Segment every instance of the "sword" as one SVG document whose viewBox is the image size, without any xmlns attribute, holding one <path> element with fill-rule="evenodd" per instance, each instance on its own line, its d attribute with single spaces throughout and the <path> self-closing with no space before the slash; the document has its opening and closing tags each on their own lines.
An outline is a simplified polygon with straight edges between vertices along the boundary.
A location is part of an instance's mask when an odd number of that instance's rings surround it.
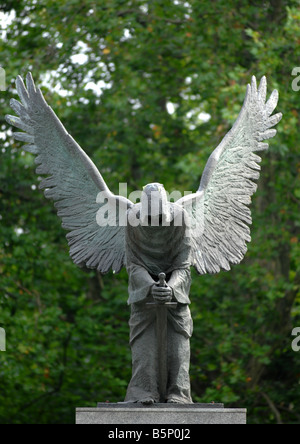
<svg viewBox="0 0 300 444">
<path fill-rule="evenodd" d="M 167 381 L 168 377 L 167 358 L 168 345 L 167 337 L 168 339 L 167 330 L 167 315 L 169 309 L 175 309 L 177 306 L 177 302 L 163 302 L 153 302 L 146 303 L 147 308 L 156 308 L 156 334 L 157 338 L 158 360 L 158 385 L 160 398 L 160 402 L 163 403 L 166 401 L 167 391 Z M 165 273 L 161 273 L 158 275 L 159 279 L 158 287 L 167 287 L 166 281 L 166 277 Z"/>
</svg>

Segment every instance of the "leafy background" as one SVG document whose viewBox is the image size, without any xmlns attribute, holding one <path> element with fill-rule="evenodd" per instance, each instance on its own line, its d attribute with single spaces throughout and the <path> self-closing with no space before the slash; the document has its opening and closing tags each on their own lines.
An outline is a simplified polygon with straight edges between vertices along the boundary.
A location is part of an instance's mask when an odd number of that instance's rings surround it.
<svg viewBox="0 0 300 444">
<path fill-rule="evenodd" d="M 223 402 L 228 407 L 247 407 L 249 423 L 300 423 L 300 354 L 291 350 L 291 330 L 300 324 L 299 206 L 300 202 L 299 115 L 300 92 L 292 90 L 292 70 L 300 64 L 300 0 L 247 1 L 243 0 L 133 1 L 111 0 L 11 0 L 1 2 L 0 9 L 11 20 L 2 23 L 0 44 L 1 64 L 6 71 L 7 91 L 1 92 L 0 205 L 0 325 L 7 330 L 7 352 L 0 352 L 0 423 L 74 423 L 74 407 L 93 406 L 98 401 L 122 401 L 132 372 L 128 339 L 127 275 L 124 270 L 118 276 L 77 269 L 70 260 L 65 235 L 53 207 L 38 189 L 39 178 L 34 174 L 34 157 L 24 153 L 13 139 L 3 116 L 11 112 L 8 100 L 16 95 L 14 80 L 18 74 L 24 75 L 31 70 L 37 83 L 42 85 L 45 96 L 68 130 L 98 166 L 112 191 L 118 192 L 118 182 L 128 182 L 128 192 L 139 189 L 148 182 L 159 181 L 169 190 L 196 190 L 207 158 L 234 122 L 242 105 L 246 86 L 252 75 L 268 77 L 269 91 L 276 87 L 281 94 L 278 110 L 285 114 L 269 150 L 264 156 L 259 190 L 253 199 L 252 243 L 244 261 L 229 272 L 213 276 L 194 276 L 191 294 L 195 332 L 192 341 L 191 377 L 194 402 Z"/>
</svg>

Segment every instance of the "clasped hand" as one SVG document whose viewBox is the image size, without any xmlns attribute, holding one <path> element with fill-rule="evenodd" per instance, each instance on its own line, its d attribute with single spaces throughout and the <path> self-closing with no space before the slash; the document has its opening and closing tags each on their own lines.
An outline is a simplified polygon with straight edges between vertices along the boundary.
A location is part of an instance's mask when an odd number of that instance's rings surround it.
<svg viewBox="0 0 300 444">
<path fill-rule="evenodd" d="M 164 287 L 161 287 L 156 284 L 154 284 L 151 289 L 151 294 L 156 302 L 163 304 L 172 300 L 173 292 L 172 288 L 168 286 Z"/>
</svg>

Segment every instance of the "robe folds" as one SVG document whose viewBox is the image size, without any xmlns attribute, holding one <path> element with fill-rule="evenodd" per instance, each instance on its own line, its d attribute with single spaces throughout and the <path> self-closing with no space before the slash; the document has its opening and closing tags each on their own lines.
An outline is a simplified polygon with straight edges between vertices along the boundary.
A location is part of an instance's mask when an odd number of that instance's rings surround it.
<svg viewBox="0 0 300 444">
<path fill-rule="evenodd" d="M 173 301 L 177 301 L 177 309 L 168 309 L 167 318 L 167 369 L 168 373 L 167 384 L 167 397 L 165 401 L 183 403 L 192 403 L 190 391 L 189 366 L 190 360 L 190 338 L 192 334 L 193 326 L 189 306 L 189 294 L 191 282 L 190 263 L 191 246 L 190 240 L 186 235 L 186 225 L 176 226 L 172 224 L 167 227 L 140 226 L 134 227 L 128 226 L 126 234 L 126 263 L 129 279 L 129 296 L 128 303 L 131 307 L 130 328 L 130 344 L 132 352 L 132 377 L 127 390 L 125 402 L 136 402 L 151 399 L 155 402 L 159 402 L 158 373 L 158 361 L 156 315 L 156 309 L 151 309 L 145 304 L 152 301 L 151 289 L 158 281 L 158 274 L 163 271 L 166 275 L 166 281 L 173 291 Z"/>
</svg>

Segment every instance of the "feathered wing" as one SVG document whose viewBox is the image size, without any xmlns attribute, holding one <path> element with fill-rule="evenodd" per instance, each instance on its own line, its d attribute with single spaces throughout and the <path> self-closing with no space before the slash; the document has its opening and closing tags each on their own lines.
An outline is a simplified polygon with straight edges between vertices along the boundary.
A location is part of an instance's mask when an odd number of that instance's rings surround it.
<svg viewBox="0 0 300 444">
<path fill-rule="evenodd" d="M 260 168 L 259 163 L 261 159 L 255 152 L 268 149 L 268 144 L 262 142 L 275 136 L 276 130 L 271 128 L 281 120 L 282 113 L 271 116 L 278 103 L 278 93 L 275 89 L 266 103 L 267 86 L 266 77 L 262 78 L 258 90 L 255 77 L 253 77 L 251 85 L 248 85 L 246 97 L 243 107 L 237 120 L 232 128 L 209 158 L 203 173 L 199 189 L 196 193 L 185 197 L 176 202 L 184 206 L 192 221 L 190 232 L 193 244 L 193 265 L 200 274 L 211 273 L 211 274 L 230 269 L 230 264 L 237 264 L 241 262 L 247 250 L 246 242 L 251 242 L 249 225 L 252 223 L 251 212 L 248 206 L 251 202 L 251 197 L 257 187 L 254 181 L 258 179 L 260 174 Z"/>
<path fill-rule="evenodd" d="M 37 156 L 35 160 L 37 166 L 36 173 L 48 176 L 41 181 L 40 188 L 45 190 L 44 194 L 48 198 L 53 199 L 59 215 L 62 219 L 62 226 L 69 231 L 67 237 L 70 248 L 70 254 L 75 264 L 95 268 L 104 273 L 112 269 L 118 273 L 124 264 L 125 250 L 125 228 L 119 223 L 125 216 L 127 210 L 132 204 L 129 200 L 111 193 L 101 175 L 91 160 L 68 133 L 54 112 L 47 104 L 40 90 L 36 88 L 30 72 L 26 79 L 26 88 L 21 77 L 17 77 L 16 84 L 21 103 L 12 98 L 11 106 L 19 117 L 11 116 L 6 116 L 6 121 L 25 132 L 14 133 L 14 138 L 27 143 L 23 149 Z M 100 227 L 96 219 L 98 212 L 102 210 L 109 210 L 105 216 L 114 220 L 105 220 Z"/>
</svg>

